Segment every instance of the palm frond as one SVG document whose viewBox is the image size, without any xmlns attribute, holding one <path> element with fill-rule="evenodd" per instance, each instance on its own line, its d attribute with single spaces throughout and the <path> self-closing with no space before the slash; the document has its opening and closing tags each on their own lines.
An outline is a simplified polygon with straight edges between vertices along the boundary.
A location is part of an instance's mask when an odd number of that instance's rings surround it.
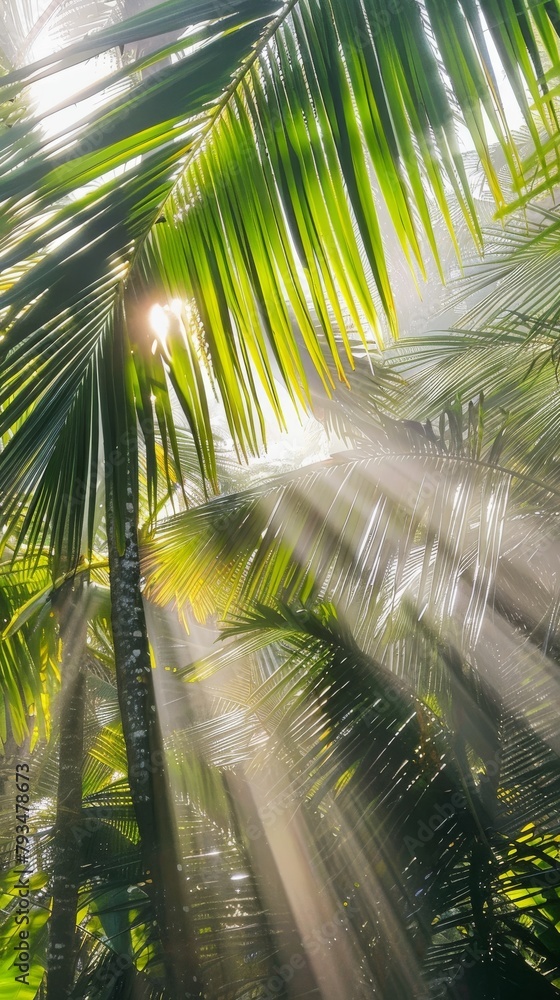
<svg viewBox="0 0 560 1000">
<path fill-rule="evenodd" d="M 249 600 L 266 600 L 269 595 L 307 600 L 311 595 L 335 601 L 360 629 L 380 630 L 408 594 L 419 611 L 437 615 L 439 622 L 450 617 L 459 582 L 477 567 L 469 586 L 474 588 L 467 619 L 475 635 L 497 572 L 505 515 L 522 510 L 526 497 L 534 488 L 543 506 L 533 528 L 537 533 L 540 515 L 554 536 L 556 491 L 499 463 L 500 436 L 488 439 L 480 452 L 479 425 L 484 408 L 481 403 L 479 415 L 469 415 L 470 443 L 464 446 L 456 413 L 450 412 L 449 422 L 456 439 L 450 451 L 432 434 L 402 427 L 378 432 L 378 440 L 352 452 L 229 497 L 218 497 L 204 506 L 163 522 L 145 548 L 145 566 L 149 593 L 160 601 L 191 605 L 202 620 L 212 608 L 221 615 Z M 445 611 L 440 601 L 446 593 L 452 603 Z"/>
<path fill-rule="evenodd" d="M 232 8 L 169 2 L 98 31 L 53 56 L 3 77 L 2 93 L 8 96 L 48 75 L 112 47 L 166 32 L 182 32 L 184 36 L 118 69 L 81 96 L 99 100 L 99 111 L 74 125 L 71 136 L 42 134 L 38 123 L 21 122 L 2 139 L 0 199 L 5 207 L 1 259 L 6 275 L 0 302 L 6 334 L 2 347 L 2 434 L 11 436 L 5 452 L 6 476 L 0 488 L 16 511 L 23 492 L 36 488 L 37 500 L 28 526 L 36 542 L 41 520 L 58 542 L 65 535 L 72 556 L 93 497 L 68 505 L 78 483 L 93 485 L 96 442 L 96 375 L 98 362 L 116 328 L 123 281 L 136 372 L 130 376 L 148 442 L 155 422 L 174 450 L 166 377 L 186 413 L 208 478 L 215 476 L 204 375 L 207 366 L 223 398 L 231 428 L 242 450 L 255 450 L 264 431 L 255 386 L 261 381 L 279 418 L 281 409 L 274 383 L 277 368 L 296 399 L 308 399 L 307 356 L 327 388 L 332 384 L 328 358 L 344 380 L 355 346 L 345 335 L 344 307 L 360 337 L 379 329 L 369 283 L 394 329 L 395 316 L 378 215 L 369 178 L 373 175 L 405 253 L 420 267 L 423 255 L 421 231 L 436 254 L 432 217 L 437 210 L 451 225 L 447 184 L 454 189 L 476 235 L 477 223 L 455 135 L 455 100 L 462 111 L 498 201 L 502 199 L 490 155 L 483 115 L 502 141 L 514 173 L 515 158 L 495 88 L 479 11 L 472 5 L 431 3 L 320 5 L 314 0 L 293 0 L 280 9 L 244 0 Z M 555 4 L 482 9 L 525 113 L 521 79 L 536 96 L 539 38 L 553 57 Z M 151 355 L 143 310 L 166 294 L 189 303 L 194 322 L 172 320 L 167 350 Z M 79 460 L 60 463 L 80 413 Z M 540 104 L 543 121 L 552 127 L 548 98 Z M 449 78 L 456 93 L 452 101 L 445 86 Z M 138 83 L 136 74 L 155 68 Z"/>
<path fill-rule="evenodd" d="M 270 736 L 264 758 L 284 760 L 290 775 L 289 801 L 292 809 L 322 816 L 315 836 L 326 873 L 339 871 L 342 857 L 347 880 L 353 869 L 358 877 L 354 906 L 361 944 L 367 956 L 368 975 L 384 975 L 378 986 L 392 996 L 406 996 L 411 988 L 393 947 L 396 940 L 419 960 L 418 971 L 430 984 L 452 982 L 458 966 L 482 988 L 494 978 L 505 990 L 517 962 L 518 976 L 548 997 L 558 993 L 546 980 L 558 978 L 559 940 L 554 930 L 559 876 L 557 805 L 560 794 L 556 754 L 531 733 L 524 722 L 495 701 L 478 702 L 493 738 L 481 756 L 479 727 L 450 728 L 387 669 L 364 654 L 330 608 L 315 609 L 257 605 L 234 618 L 224 633 L 235 642 L 221 660 L 246 658 L 273 644 L 274 666 L 254 692 L 251 706 Z M 485 928 L 478 897 L 487 899 L 492 892 L 496 901 Z M 397 920 L 392 924 L 386 908 L 390 898 Z M 523 960 L 518 953 L 520 936 L 528 949 Z M 457 710 L 465 695 L 457 693 Z"/>
<path fill-rule="evenodd" d="M 414 419 L 434 419 L 444 409 L 457 404 L 466 411 L 468 398 L 483 392 L 485 400 L 485 433 L 497 433 L 500 425 L 507 427 L 501 446 L 501 461 L 513 469 L 557 487 L 558 479 L 555 441 L 558 433 L 558 305 L 555 293 L 558 268 L 558 212 L 535 207 L 529 220 L 512 222 L 502 231 L 490 230 L 488 241 L 488 257 L 482 266 L 474 265 L 461 287 L 464 299 L 475 302 L 454 329 L 402 341 L 391 358 L 392 365 L 405 381 L 406 390 L 400 393 L 398 405 L 400 413 Z M 527 435 L 528 425 L 531 429 L 530 440 Z"/>
</svg>

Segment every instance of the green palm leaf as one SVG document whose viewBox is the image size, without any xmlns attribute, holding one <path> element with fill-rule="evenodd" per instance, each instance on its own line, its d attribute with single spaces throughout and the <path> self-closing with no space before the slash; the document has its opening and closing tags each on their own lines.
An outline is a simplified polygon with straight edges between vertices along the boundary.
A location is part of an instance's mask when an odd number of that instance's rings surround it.
<svg viewBox="0 0 560 1000">
<path fill-rule="evenodd" d="M 6 334 L 2 347 L 2 434 L 14 433 L 5 452 L 6 472 L 0 488 L 14 517 L 26 490 L 38 491 L 27 527 L 36 543 L 45 523 L 55 546 L 64 538 L 71 557 L 77 554 L 82 523 L 91 513 L 97 435 L 97 374 L 101 355 L 108 359 L 124 281 L 126 317 L 136 373 L 129 376 L 150 444 L 155 419 L 165 440 L 174 447 L 164 375 L 167 370 L 198 445 L 200 460 L 211 481 L 215 473 L 201 357 L 208 353 L 210 370 L 223 399 L 234 436 L 243 450 L 256 450 L 263 431 L 255 384 L 261 381 L 278 416 L 280 408 L 273 377 L 278 368 L 296 399 L 308 398 L 307 353 L 326 387 L 332 384 L 328 358 L 344 379 L 354 348 L 345 335 L 344 306 L 360 337 L 380 329 L 369 283 L 394 330 L 395 316 L 377 209 L 371 190 L 372 171 L 404 251 L 419 265 L 423 257 L 422 229 L 436 254 L 432 217 L 436 210 L 451 224 L 446 186 L 451 183 L 476 234 L 477 225 L 455 136 L 454 107 L 444 84 L 448 73 L 497 199 L 501 198 L 483 121 L 483 109 L 517 170 L 509 137 L 500 122 L 500 99 L 487 80 L 493 78 L 477 9 L 465 4 L 353 5 L 292 2 L 277 10 L 243 0 L 235 9 L 168 3 L 100 31 L 34 66 L 18 69 L 2 80 L 7 97 L 28 83 L 118 45 L 166 31 L 183 32 L 183 37 L 118 70 L 90 90 L 101 103 L 91 119 L 77 123 L 70 144 L 66 136 L 46 137 L 33 122 L 20 123 L 2 140 L 0 199 L 5 207 L 0 256 L 6 275 L 0 302 Z M 554 56 L 554 3 L 534 7 L 483 9 L 511 81 L 523 79 L 535 94 L 539 38 Z M 161 363 L 150 354 L 143 309 L 165 293 L 192 302 L 196 319 L 173 333 Z M 134 84 L 135 77 L 176 53 L 179 58 Z M 429 30 L 436 36 L 445 72 L 428 41 Z M 80 455 L 63 464 L 55 452 L 71 450 Z M 76 501 L 76 489 L 90 483 L 91 494 Z M 113 451 L 119 428 L 112 426 L 107 452 Z M 552 121 L 546 100 L 541 108 L 544 123 Z M 342 334 L 342 352 L 334 334 Z"/>
</svg>

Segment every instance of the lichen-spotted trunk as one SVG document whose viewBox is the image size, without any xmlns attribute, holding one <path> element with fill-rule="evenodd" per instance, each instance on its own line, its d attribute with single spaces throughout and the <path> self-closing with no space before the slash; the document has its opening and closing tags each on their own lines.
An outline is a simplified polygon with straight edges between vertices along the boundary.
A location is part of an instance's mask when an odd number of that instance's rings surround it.
<svg viewBox="0 0 560 1000">
<path fill-rule="evenodd" d="M 124 529 L 124 551 L 118 552 L 111 487 L 108 482 L 107 514 L 113 639 L 119 702 L 128 764 L 128 779 L 140 835 L 146 887 L 153 905 L 163 951 L 168 999 L 203 997 L 194 937 L 183 910 L 184 899 L 178 874 L 174 817 L 167 784 L 141 588 L 135 489 L 131 474 L 127 483 L 125 515 L 122 522 Z"/>
</svg>

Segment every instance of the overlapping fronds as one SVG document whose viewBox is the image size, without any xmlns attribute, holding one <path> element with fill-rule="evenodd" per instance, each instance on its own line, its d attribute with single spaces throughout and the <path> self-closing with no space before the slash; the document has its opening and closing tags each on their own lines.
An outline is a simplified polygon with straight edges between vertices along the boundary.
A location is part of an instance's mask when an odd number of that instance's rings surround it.
<svg viewBox="0 0 560 1000">
<path fill-rule="evenodd" d="M 471 294 L 475 302 L 456 328 L 401 342 L 392 357 L 392 367 L 406 380 L 407 390 L 401 393 L 398 405 L 402 414 L 414 419 L 434 418 L 444 408 L 464 404 L 471 394 L 482 392 L 485 398 L 485 433 L 497 433 L 500 425 L 507 425 L 507 433 L 501 435 L 500 450 L 502 464 L 558 489 L 557 449 L 559 388 L 558 383 L 558 287 L 560 238 L 557 211 L 534 208 L 529 221 L 509 223 L 504 231 L 492 230 L 488 240 L 488 255 L 483 264 L 473 265 L 471 272 L 457 290 L 468 301 Z"/>
<path fill-rule="evenodd" d="M 559 940 L 555 927 L 558 898 L 559 869 L 557 808 L 560 796 L 557 754 L 530 730 L 523 716 L 509 710 L 494 690 L 480 688 L 460 728 L 457 723 L 469 695 L 466 665 L 455 662 L 464 681 L 455 690 L 450 714 L 417 690 L 409 673 L 401 683 L 389 667 L 366 656 L 329 605 L 316 609 L 276 604 L 247 607 L 230 624 L 225 633 L 233 642 L 220 659 L 253 674 L 253 692 L 245 709 L 259 718 L 268 738 L 260 763 L 282 761 L 290 778 L 278 802 L 294 816 L 304 814 L 314 836 L 324 880 L 331 884 L 343 876 L 356 886 L 347 922 L 364 955 L 362 967 L 383 996 L 409 997 L 412 984 L 423 979 L 431 990 L 464 976 L 473 995 L 493 982 L 514 996 L 519 982 L 545 997 L 558 995 Z M 260 670 L 250 662 L 267 648 L 267 659 Z M 435 657 L 447 662 L 450 654 L 442 645 Z M 278 788 L 272 787 L 268 812 L 274 809 Z M 481 913 L 493 898 L 487 923 Z M 523 959 L 518 951 L 522 935 Z"/>
<path fill-rule="evenodd" d="M 397 427 L 357 450 L 230 497 L 218 497 L 207 505 L 163 522 L 144 551 L 149 593 L 159 600 L 190 604 L 202 618 L 213 610 L 222 616 L 247 600 L 264 600 L 268 596 L 333 599 L 358 628 L 380 635 L 405 599 L 441 623 L 457 613 L 457 589 L 462 578 L 474 589 L 464 624 L 465 634 L 477 635 L 487 599 L 492 593 L 500 557 L 508 543 L 504 530 L 505 519 L 523 515 L 528 496 L 538 497 L 539 509 L 533 506 L 530 530 L 537 547 L 540 533 L 555 537 L 557 492 L 498 463 L 502 433 L 482 443 L 484 405 L 478 404 L 469 411 L 464 442 L 457 413 L 449 410 L 448 421 L 456 440 L 450 450 L 433 432 Z"/>
<path fill-rule="evenodd" d="M 109 50 L 156 36 L 166 40 L 159 48 L 121 66 L 77 97 L 99 102 L 68 130 L 50 136 L 37 121 L 22 120 L 2 135 L 0 199 L 3 209 L 0 261 L 2 268 L 2 430 L 6 443 L 0 492 L 9 514 L 15 514 L 29 490 L 36 491 L 35 507 L 25 527 L 39 543 L 39 523 L 47 525 L 55 549 L 63 536 L 72 558 L 93 501 L 97 439 L 97 372 L 102 342 L 120 334 L 115 318 L 124 303 L 126 323 L 131 323 L 135 370 L 128 380 L 151 440 L 155 421 L 171 451 L 173 445 L 166 373 L 182 405 L 210 481 L 214 470 L 206 395 L 206 369 L 219 388 L 235 438 L 243 450 L 255 450 L 264 432 L 256 387 L 261 382 L 279 418 L 281 409 L 273 378 L 279 371 L 296 399 L 308 399 L 308 364 L 331 386 L 330 361 L 344 380 L 357 335 L 369 339 L 384 312 L 394 330 L 395 316 L 382 236 L 382 218 L 388 217 L 413 268 L 422 267 L 426 244 L 437 255 L 433 218 L 439 213 L 453 232 L 450 206 L 458 200 L 477 239 L 479 231 L 455 132 L 457 115 L 463 115 L 498 204 L 504 200 L 491 160 L 487 122 L 501 142 L 513 176 L 518 171 L 484 34 L 485 21 L 527 120 L 554 131 L 555 119 L 542 77 L 541 47 L 552 74 L 557 68 L 557 3 L 417 3 L 318 3 L 314 0 L 291 0 L 286 4 L 184 4 L 172 0 L 87 36 L 69 48 L 3 77 L 2 94 L 8 99 L 29 84 Z M 179 297 L 195 316 L 164 350 L 150 354 L 151 339 L 138 315 L 166 294 Z M 524 89 L 539 106 L 530 113 Z M 60 107 L 77 102 L 71 94 Z"/>
<path fill-rule="evenodd" d="M 423 230 L 437 257 L 431 214 L 435 205 L 453 231 L 448 204 L 450 182 L 475 231 L 477 224 L 455 133 L 454 107 L 461 109 L 498 202 L 503 198 L 490 154 L 482 109 L 508 150 L 511 169 L 517 174 L 480 15 L 475 5 L 404 3 L 340 4 L 296 3 L 242 81 L 223 109 L 209 140 L 194 159 L 169 204 L 169 221 L 187 216 L 184 226 L 169 229 L 169 238 L 184 235 L 183 248 L 203 290 L 215 289 L 217 274 L 223 298 L 246 334 L 261 312 L 272 320 L 270 297 L 281 309 L 286 293 L 304 339 L 309 320 L 301 310 L 301 295 L 284 237 L 288 231 L 298 266 L 304 269 L 317 316 L 328 339 L 332 290 L 342 294 L 350 308 L 354 298 L 372 323 L 370 293 L 365 289 L 350 224 L 354 219 L 369 262 L 380 302 L 394 325 L 392 294 L 383 251 L 378 201 L 383 201 L 406 254 L 422 266 L 420 235 Z M 483 10 L 519 100 L 531 123 L 522 77 L 536 97 L 539 88 L 531 74 L 542 74 L 534 23 L 526 8 Z M 537 22 L 553 54 L 556 42 L 547 14 L 537 4 Z M 432 33 L 454 90 L 451 102 L 430 40 Z M 247 254 L 258 283 L 247 304 Z M 215 258 L 211 274 L 199 243 Z M 168 229 L 153 233 L 163 246 Z M 273 238 L 286 261 L 271 252 Z M 372 190 L 372 167 L 379 191 Z M 361 329 L 355 308 L 351 319 Z M 275 204 L 280 193 L 282 214 Z"/>
<path fill-rule="evenodd" d="M 58 67 L 70 65 L 129 39 L 147 37 L 169 27 L 185 30 L 203 21 L 199 31 L 171 50 L 190 48 L 189 58 L 182 58 L 132 87 L 146 64 L 157 63 L 162 52 L 126 66 L 92 88 L 101 100 L 100 109 L 74 126 L 70 143 L 66 131 L 54 137 L 42 132 L 39 122 L 27 122 L 9 130 L 2 144 L 2 203 L 3 328 L 8 331 L 2 345 L 2 432 L 4 436 L 1 493 L 6 520 L 16 519 L 29 494 L 35 493 L 28 520 L 33 544 L 46 526 L 53 549 L 64 539 L 70 552 L 79 554 L 84 517 L 91 516 L 97 476 L 99 418 L 97 377 L 101 344 L 112 335 L 120 284 L 125 279 L 136 244 L 154 224 L 171 187 L 178 166 L 207 116 L 205 105 L 217 97 L 259 33 L 262 4 L 243 3 L 241 11 L 209 23 L 210 6 L 186 11 L 183 4 L 169 3 L 159 18 L 152 11 L 138 17 L 128 26 L 118 26 L 76 46 L 71 55 L 44 61 L 46 68 L 12 73 L 6 92 Z M 157 376 L 162 397 L 157 416 L 168 421 L 171 413 L 161 362 Z M 145 377 L 140 390 L 149 401 L 151 384 Z"/>
</svg>

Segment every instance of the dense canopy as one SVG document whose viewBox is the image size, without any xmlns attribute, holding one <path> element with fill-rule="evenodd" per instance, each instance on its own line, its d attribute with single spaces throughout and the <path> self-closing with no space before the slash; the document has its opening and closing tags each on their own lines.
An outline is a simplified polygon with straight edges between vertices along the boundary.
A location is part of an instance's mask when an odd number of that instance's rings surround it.
<svg viewBox="0 0 560 1000">
<path fill-rule="evenodd" d="M 19 1000 L 271 1000 L 411 1000 L 518 1000 L 560 997 L 559 498 L 559 361 L 560 3 L 555 0 L 60 0 L 5 0 L 0 24 L 0 991 Z"/>
</svg>

